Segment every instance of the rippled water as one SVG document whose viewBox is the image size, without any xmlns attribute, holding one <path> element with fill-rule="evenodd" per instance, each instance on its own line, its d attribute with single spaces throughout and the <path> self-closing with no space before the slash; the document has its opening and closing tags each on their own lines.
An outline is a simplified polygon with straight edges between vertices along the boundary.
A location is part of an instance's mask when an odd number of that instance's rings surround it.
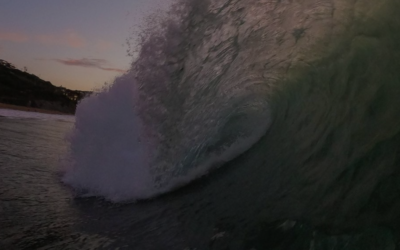
<svg viewBox="0 0 400 250">
<path fill-rule="evenodd" d="M 186 249 L 191 246 L 206 247 L 226 235 L 225 231 L 232 221 L 217 217 L 210 211 L 204 210 L 207 206 L 212 206 L 218 196 L 212 198 L 212 194 L 208 192 L 202 197 L 191 196 L 192 186 L 178 195 L 163 197 L 157 200 L 133 204 L 114 204 L 91 198 L 74 198 L 74 193 L 60 182 L 59 170 L 60 158 L 66 153 L 67 145 L 63 138 L 73 125 L 74 117 L 49 115 L 5 110 L 0 110 L 0 218 L 0 245 L 2 249 L 51 249 L 55 248 L 68 249 L 128 249 Z"/>
<path fill-rule="evenodd" d="M 256 158 L 245 155 L 209 177 L 198 181 L 180 190 L 150 201 L 144 201 L 134 204 L 115 204 L 94 198 L 75 198 L 74 192 L 60 182 L 59 169 L 60 158 L 66 153 L 67 145 L 64 140 L 65 133 L 71 129 L 75 118 L 68 116 L 40 115 L 25 112 L 0 110 L 0 248 L 5 249 L 180 249 L 317 249 L 347 250 L 362 249 L 380 249 L 395 250 L 395 233 L 389 227 L 367 226 L 347 231 L 339 230 L 331 236 L 324 231 L 295 220 L 296 207 L 303 202 L 295 200 L 296 196 L 285 198 L 278 195 L 270 184 L 262 187 L 255 176 L 251 179 L 243 178 L 247 174 L 243 164 L 260 164 Z M 271 183 L 280 183 L 272 180 L 277 172 L 275 168 L 270 168 Z M 261 189 L 267 186 L 271 187 L 271 192 Z M 292 218 L 284 215 L 293 214 Z"/>
</svg>

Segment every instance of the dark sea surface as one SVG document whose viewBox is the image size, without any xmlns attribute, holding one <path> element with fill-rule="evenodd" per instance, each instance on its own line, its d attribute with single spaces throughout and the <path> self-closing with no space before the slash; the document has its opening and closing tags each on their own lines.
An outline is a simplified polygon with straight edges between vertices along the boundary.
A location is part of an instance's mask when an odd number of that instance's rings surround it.
<svg viewBox="0 0 400 250">
<path fill-rule="evenodd" d="M 16 111 L 0 110 L 0 202 L 0 243 L 1 249 L 305 249 L 386 249 L 398 249 L 397 210 L 390 213 L 391 207 L 379 208 L 380 203 L 370 204 L 370 211 L 366 208 L 366 216 L 356 210 L 348 221 L 342 221 L 341 209 L 345 202 L 339 202 L 337 209 L 326 209 L 321 215 L 311 209 L 323 209 L 324 197 L 314 202 L 315 196 L 320 190 L 307 190 L 310 184 L 302 183 L 300 174 L 283 173 L 288 168 L 286 156 L 276 145 L 256 145 L 254 151 L 245 154 L 209 176 L 201 179 L 179 190 L 154 199 L 135 203 L 112 203 L 96 198 L 77 197 L 75 192 L 61 182 L 60 163 L 68 148 L 68 143 L 64 139 L 73 126 L 75 117 L 39 114 Z M 262 175 L 254 171 L 254 166 L 263 166 Z M 357 196 L 362 197 L 367 189 L 361 189 Z M 314 216 L 314 226 L 306 216 Z M 338 226 L 331 222 L 332 218 L 339 220 Z M 378 170 L 371 181 L 375 180 L 379 174 Z M 267 156 L 271 163 L 263 161 Z M 354 204 L 360 203 L 355 196 Z M 349 183 L 354 185 L 356 189 L 359 183 Z M 323 220 L 327 216 L 332 216 L 327 220 Z M 394 192 L 386 189 L 386 193 Z"/>
<path fill-rule="evenodd" d="M 400 69 L 400 4 L 395 0 L 370 1 L 318 0 L 289 1 L 279 0 L 181 0 L 164 16 L 154 16 L 138 36 L 138 49 L 130 70 L 108 86 L 80 102 L 75 117 L 47 115 L 0 110 L 0 249 L 70 249 L 207 250 L 400 250 Z"/>
</svg>

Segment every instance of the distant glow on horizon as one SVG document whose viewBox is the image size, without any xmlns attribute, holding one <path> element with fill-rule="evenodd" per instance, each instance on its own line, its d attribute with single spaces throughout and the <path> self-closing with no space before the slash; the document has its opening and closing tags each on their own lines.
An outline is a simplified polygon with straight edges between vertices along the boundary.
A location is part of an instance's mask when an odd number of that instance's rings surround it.
<svg viewBox="0 0 400 250">
<path fill-rule="evenodd" d="M 84 1 L 74 0 L 65 1 L 61 0 L 37 0 L 35 1 L 0 1 L 0 58 L 10 62 L 20 69 L 27 67 L 29 73 L 35 74 L 44 80 L 50 81 L 56 86 L 62 86 L 70 89 L 91 90 L 101 87 L 104 83 L 113 81 L 115 77 L 122 74 L 129 69 L 132 58 L 128 56 L 126 42 L 130 37 L 134 28 L 141 24 L 144 18 L 158 9 L 165 9 L 170 1 L 162 0 L 122 0 L 115 2 L 104 0 L 88 0 Z"/>
</svg>

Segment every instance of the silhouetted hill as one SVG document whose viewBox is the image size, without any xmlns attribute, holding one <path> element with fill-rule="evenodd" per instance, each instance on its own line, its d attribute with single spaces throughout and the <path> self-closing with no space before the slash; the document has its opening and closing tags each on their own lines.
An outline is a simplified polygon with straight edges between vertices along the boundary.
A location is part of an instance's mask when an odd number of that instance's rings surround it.
<svg viewBox="0 0 400 250">
<path fill-rule="evenodd" d="M 57 87 L 51 84 L 51 82 L 43 80 L 35 75 L 16 69 L 15 66 L 8 62 L 0 59 L 0 103 L 12 104 L 14 105 L 37 108 L 56 111 L 73 114 L 75 111 L 78 101 L 90 93 L 86 91 L 71 90 L 61 87 Z"/>
</svg>

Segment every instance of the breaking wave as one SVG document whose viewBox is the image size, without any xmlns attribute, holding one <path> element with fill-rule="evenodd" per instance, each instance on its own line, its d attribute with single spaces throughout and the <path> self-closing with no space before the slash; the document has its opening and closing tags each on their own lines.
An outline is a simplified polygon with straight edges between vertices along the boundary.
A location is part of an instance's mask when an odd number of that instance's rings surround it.
<svg viewBox="0 0 400 250">
<path fill-rule="evenodd" d="M 116 79 L 112 85 L 82 101 L 77 109 L 75 126 L 69 138 L 71 145 L 64 181 L 87 195 L 103 196 L 111 201 L 132 200 L 148 198 L 183 185 L 241 154 L 253 145 L 267 130 L 271 122 L 271 118 L 267 95 L 267 86 L 256 70 L 247 70 L 254 62 L 254 54 L 247 54 L 247 50 L 240 45 L 236 23 L 224 24 L 226 17 L 211 25 L 202 25 L 198 20 L 211 14 L 209 5 L 197 1 L 175 3 L 165 17 L 155 18 L 138 36 L 138 57 L 133 63 L 128 73 Z M 212 11 L 217 11 L 218 6 L 214 6 Z M 217 36 L 212 34 L 219 31 Z"/>
<path fill-rule="evenodd" d="M 397 217 L 400 139 L 400 85 L 399 81 L 400 55 L 400 25 L 399 6 L 395 0 L 383 0 L 378 9 L 370 0 L 351 1 L 331 0 L 301 2 L 265 0 L 191 0 L 177 2 L 163 17 L 155 18 L 138 35 L 137 57 L 128 73 L 118 78 L 111 86 L 82 101 L 77 109 L 75 126 L 69 138 L 70 150 L 64 181 L 85 194 L 100 196 L 112 201 L 133 200 L 149 198 L 181 186 L 220 167 L 232 170 L 222 178 L 226 186 L 215 188 L 215 192 L 222 192 L 221 197 L 233 196 L 232 200 L 242 202 L 246 199 L 257 201 L 254 209 L 269 206 L 274 199 L 274 209 L 291 217 L 309 218 L 314 224 L 349 225 L 349 218 L 363 218 L 379 221 Z M 231 160 L 243 154 L 241 159 Z"/>
</svg>

